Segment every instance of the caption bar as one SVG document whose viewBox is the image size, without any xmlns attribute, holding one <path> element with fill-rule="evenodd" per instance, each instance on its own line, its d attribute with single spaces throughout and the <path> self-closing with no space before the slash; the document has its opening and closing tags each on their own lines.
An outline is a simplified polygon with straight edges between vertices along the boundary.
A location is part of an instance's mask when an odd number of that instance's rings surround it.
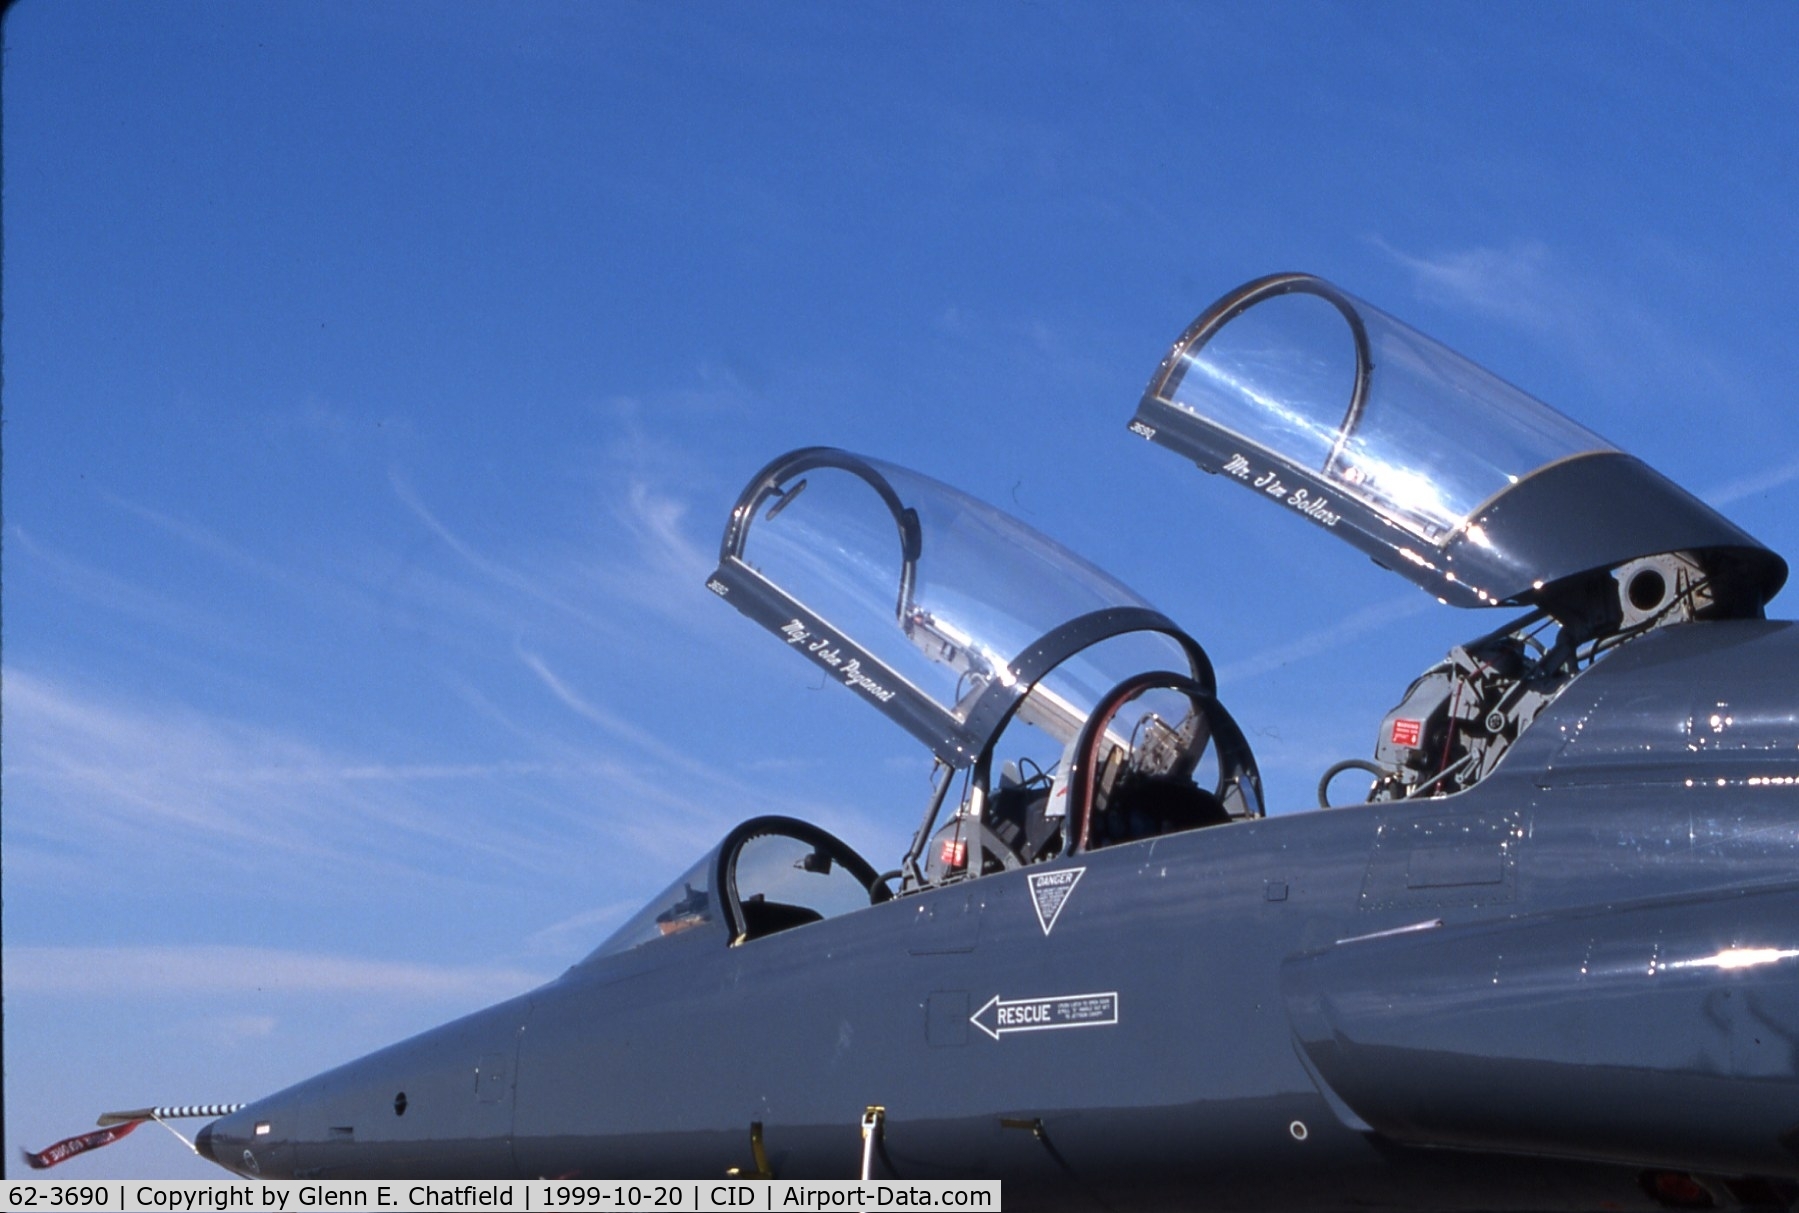
<svg viewBox="0 0 1799 1213">
<path fill-rule="evenodd" d="M 36 1180 L 6 1183 L 7 1208 L 26 1211 L 109 1210 L 121 1213 L 234 1213 L 251 1210 L 290 1213 L 299 1210 L 336 1209 L 390 1210 L 399 1213 L 428 1210 L 504 1210 L 515 1213 L 537 1210 L 654 1210 L 708 1213 L 715 1211 L 843 1210 L 848 1211 L 934 1209 L 994 1211 L 1001 1209 L 1001 1181 L 902 1181 L 850 1180 L 790 1181 L 497 1181 L 493 1182 L 411 1181 L 284 1181 L 221 1183 L 195 1181 L 66 1183 Z"/>
</svg>

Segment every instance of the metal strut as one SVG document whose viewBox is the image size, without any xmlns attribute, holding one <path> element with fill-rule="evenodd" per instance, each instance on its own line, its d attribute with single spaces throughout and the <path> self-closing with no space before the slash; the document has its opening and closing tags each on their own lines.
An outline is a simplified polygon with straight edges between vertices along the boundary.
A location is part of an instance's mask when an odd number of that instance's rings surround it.
<svg viewBox="0 0 1799 1213">
<path fill-rule="evenodd" d="M 998 1121 L 1003 1129 L 1023 1130 L 1030 1132 L 1064 1174 L 1090 1198 L 1097 1207 L 1110 1213 L 1112 1206 L 1075 1171 L 1050 1139 L 1042 1118 L 1002 1118 Z"/>
<path fill-rule="evenodd" d="M 727 1178 L 745 1178 L 765 1180 L 772 1180 L 774 1176 L 768 1160 L 763 1138 L 763 1122 L 755 1121 L 750 1124 L 751 1151 L 754 1163 L 754 1170 L 748 1171 L 738 1167 L 729 1168 L 726 1173 Z"/>
<path fill-rule="evenodd" d="M 875 1152 L 883 1134 L 885 1115 L 885 1107 L 880 1105 L 870 1105 L 866 1109 L 861 1121 L 861 1128 L 863 1140 L 862 1162 L 860 1179 L 866 1181 L 871 1179 Z"/>
</svg>

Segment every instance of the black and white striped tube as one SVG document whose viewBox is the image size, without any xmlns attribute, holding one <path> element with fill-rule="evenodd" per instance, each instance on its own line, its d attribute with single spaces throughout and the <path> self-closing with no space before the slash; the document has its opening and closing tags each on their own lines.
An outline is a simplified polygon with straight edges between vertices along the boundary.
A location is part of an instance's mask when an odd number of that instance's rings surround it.
<svg viewBox="0 0 1799 1213">
<path fill-rule="evenodd" d="M 100 1116 L 97 1123 L 103 1127 L 124 1123 L 129 1121 L 178 1119 L 185 1118 L 215 1118 L 233 1113 L 246 1105 L 240 1104 L 206 1104 L 201 1105 L 161 1106 L 127 1111 L 109 1112 Z"/>
</svg>

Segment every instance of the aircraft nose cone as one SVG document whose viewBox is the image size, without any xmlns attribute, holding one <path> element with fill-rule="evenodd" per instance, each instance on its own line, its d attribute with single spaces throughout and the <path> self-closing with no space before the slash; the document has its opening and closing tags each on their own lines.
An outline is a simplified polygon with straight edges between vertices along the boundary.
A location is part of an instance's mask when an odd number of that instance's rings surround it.
<svg viewBox="0 0 1799 1213">
<path fill-rule="evenodd" d="M 194 1145 L 198 1154 L 235 1175 L 251 1178 L 285 1178 L 292 1150 L 285 1141 L 276 1138 L 269 1132 L 270 1112 L 264 1105 L 255 1105 L 215 1120 L 203 1128 L 195 1138 Z M 259 1134 L 256 1129 L 260 1123 L 263 1131 Z"/>
<path fill-rule="evenodd" d="M 249 1124 L 237 1124 L 242 1113 L 220 1118 L 210 1123 L 200 1130 L 194 1140 L 194 1148 L 200 1156 L 234 1174 L 246 1174 L 243 1155 L 249 1143 Z"/>
</svg>

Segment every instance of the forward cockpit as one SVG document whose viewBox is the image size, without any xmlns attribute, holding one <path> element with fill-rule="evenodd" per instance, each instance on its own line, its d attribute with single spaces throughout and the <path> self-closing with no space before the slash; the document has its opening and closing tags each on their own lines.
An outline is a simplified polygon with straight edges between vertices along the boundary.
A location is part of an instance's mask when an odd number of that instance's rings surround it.
<svg viewBox="0 0 1799 1213">
<path fill-rule="evenodd" d="M 810 447 L 777 459 L 750 481 L 733 512 L 709 588 L 847 686 L 926 746 L 937 762 L 933 796 L 897 876 L 901 893 L 1125 841 L 1262 815 L 1260 782 L 1248 744 L 1216 696 L 1211 663 L 1198 642 L 1122 584 L 1012 516 L 916 472 L 838 450 Z"/>
</svg>

